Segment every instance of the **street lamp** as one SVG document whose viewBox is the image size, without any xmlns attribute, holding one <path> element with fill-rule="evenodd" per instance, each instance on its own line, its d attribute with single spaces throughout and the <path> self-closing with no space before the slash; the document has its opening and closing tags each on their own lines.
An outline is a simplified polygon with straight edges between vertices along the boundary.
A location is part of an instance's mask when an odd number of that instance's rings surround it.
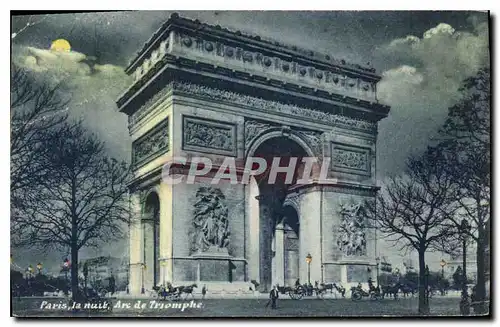
<svg viewBox="0 0 500 327">
<path fill-rule="evenodd" d="M 69 284 L 68 275 L 68 271 L 70 266 L 70 262 L 68 258 L 66 258 L 63 262 L 63 270 L 65 271 L 65 275 L 66 285 L 67 292 L 69 291 L 68 288 L 68 282 Z"/>
<path fill-rule="evenodd" d="M 163 268 L 162 267 L 163 282 L 163 286 L 167 285 L 165 283 L 165 275 L 166 265 L 166 261 L 164 260 L 161 261 L 161 265 Z"/>
<path fill-rule="evenodd" d="M 310 279 L 310 265 L 312 261 L 312 257 L 310 253 L 308 253 L 308 255 L 306 257 L 306 261 L 308 265 L 308 285 L 310 285 L 311 284 Z"/>
<path fill-rule="evenodd" d="M 442 271 L 442 279 L 444 279 L 444 268 L 447 264 L 447 263 L 443 258 L 440 263 L 440 264 Z"/>
<path fill-rule="evenodd" d="M 462 235 L 462 243 L 463 267 L 462 272 L 463 270 L 462 277 L 462 291 L 460 305 L 460 310 L 462 315 L 468 315 L 470 312 L 470 306 L 468 298 L 467 284 L 466 265 L 466 252 L 467 250 L 466 245 L 467 237 L 470 231 L 471 227 L 467 221 L 468 220 L 462 219 L 460 227 L 460 231 Z"/>
<path fill-rule="evenodd" d="M 38 272 L 39 276 L 41 274 L 42 266 L 43 268 L 42 263 L 38 262 L 36 268 L 37 266 Z"/>
<path fill-rule="evenodd" d="M 141 275 L 142 279 L 141 294 L 144 294 L 145 293 L 144 280 L 144 276 L 146 268 L 147 268 L 145 263 L 142 263 L 141 266 L 142 269 L 140 270 L 142 271 Z"/>
<path fill-rule="evenodd" d="M 377 257 L 376 260 L 377 276 L 377 286 L 379 286 L 379 271 L 380 257 Z"/>
<path fill-rule="evenodd" d="M 129 294 L 129 290 L 130 276 L 130 264 L 128 264 L 127 267 L 127 273 L 126 278 L 127 276 L 126 285 L 126 294 Z"/>
</svg>

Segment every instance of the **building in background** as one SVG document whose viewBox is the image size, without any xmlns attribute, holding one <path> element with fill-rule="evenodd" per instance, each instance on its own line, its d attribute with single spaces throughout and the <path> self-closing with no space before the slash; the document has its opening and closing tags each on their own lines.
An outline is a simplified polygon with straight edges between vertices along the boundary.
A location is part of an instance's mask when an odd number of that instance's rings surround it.
<svg viewBox="0 0 500 327">
<path fill-rule="evenodd" d="M 466 259 L 466 271 L 468 278 L 475 282 L 477 279 L 477 253 L 476 255 L 477 248 L 474 242 L 467 248 Z M 445 267 L 445 278 L 451 280 L 453 279 L 453 275 L 459 266 L 462 267 L 463 265 L 463 258 L 462 251 L 458 251 L 457 255 L 452 256 L 448 255 L 448 260 L 444 259 L 447 263 Z"/>
<path fill-rule="evenodd" d="M 416 272 L 416 267 L 415 269 L 414 261 L 411 259 L 405 259 L 402 264 L 402 269 L 401 271 L 403 275 L 404 275 L 410 272 Z"/>
<path fill-rule="evenodd" d="M 380 271 L 384 273 L 391 273 L 393 269 L 392 265 L 388 260 L 386 256 L 382 256 L 381 259 L 380 267 Z"/>
<path fill-rule="evenodd" d="M 86 262 L 88 266 L 88 285 L 97 288 L 105 287 L 112 274 L 115 279 L 116 287 L 117 290 L 125 290 L 126 286 L 128 283 L 128 258 L 119 258 L 108 256 L 101 256 L 84 260 L 79 264 L 82 269 Z"/>
</svg>

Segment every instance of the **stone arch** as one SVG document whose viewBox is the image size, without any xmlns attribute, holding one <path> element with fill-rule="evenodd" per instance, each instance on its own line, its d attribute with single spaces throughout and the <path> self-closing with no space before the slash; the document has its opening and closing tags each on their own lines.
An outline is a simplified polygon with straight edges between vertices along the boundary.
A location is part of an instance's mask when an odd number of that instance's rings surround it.
<svg viewBox="0 0 500 327">
<path fill-rule="evenodd" d="M 285 241 L 284 236 L 286 232 L 281 223 L 283 215 L 283 204 L 290 187 L 300 175 L 301 163 L 300 158 L 315 155 L 311 148 L 298 133 L 286 128 L 275 128 L 263 131 L 252 142 L 248 150 L 248 156 L 263 156 L 267 161 L 274 157 L 299 157 L 292 183 L 283 181 L 283 174 L 271 184 L 266 175 L 270 169 L 268 165 L 268 171 L 251 180 L 251 184 L 247 192 L 252 194 L 252 198 L 257 193 L 258 205 L 255 204 L 253 198 L 249 199 L 249 226 L 254 220 L 254 225 L 258 224 L 258 228 L 251 229 L 249 236 L 253 244 L 257 243 L 259 248 L 258 273 L 250 267 L 253 276 L 258 276 L 262 291 L 268 291 L 275 282 L 282 285 L 285 281 L 285 271 L 289 270 L 285 263 L 285 255 L 284 251 Z M 291 268 L 294 273 L 286 276 L 298 276 L 298 260 L 293 260 L 295 266 Z M 294 224 L 296 245 L 298 245 L 298 224 Z M 293 212 L 300 212 L 296 205 Z M 280 165 L 285 165 L 282 160 Z"/>
<path fill-rule="evenodd" d="M 265 142 L 273 138 L 286 137 L 295 142 L 302 147 L 308 156 L 315 156 L 314 152 L 308 142 L 297 132 L 287 128 L 282 128 L 276 127 L 267 129 L 260 133 L 250 142 L 249 146 L 246 150 L 246 157 L 254 155 L 256 150 Z"/>
<path fill-rule="evenodd" d="M 294 195 L 288 194 L 283 203 L 283 207 L 289 206 L 294 209 L 297 213 L 297 215 L 300 211 L 300 204 L 298 200 L 298 194 L 292 194 Z"/>
</svg>

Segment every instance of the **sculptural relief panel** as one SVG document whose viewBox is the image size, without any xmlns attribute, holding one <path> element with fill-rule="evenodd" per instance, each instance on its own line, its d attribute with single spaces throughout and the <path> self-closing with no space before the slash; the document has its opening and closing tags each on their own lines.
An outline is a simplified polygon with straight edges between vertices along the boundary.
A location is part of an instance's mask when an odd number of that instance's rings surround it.
<svg viewBox="0 0 500 327">
<path fill-rule="evenodd" d="M 202 119 L 187 116 L 183 116 L 183 150 L 214 153 L 225 155 L 236 156 L 237 147 L 236 146 L 236 125 L 233 124 Z"/>
<path fill-rule="evenodd" d="M 144 135 L 140 137 L 140 138 L 133 142 L 132 147 L 132 161 L 135 166 L 142 164 L 147 162 L 161 154 L 167 152 L 169 148 L 168 118 L 159 123 Z"/>
<path fill-rule="evenodd" d="M 354 257 L 366 256 L 367 250 L 366 220 L 363 214 L 363 209 L 361 203 L 355 203 L 351 201 L 349 202 L 340 202 L 338 212 L 340 217 L 340 221 L 336 232 L 338 233 L 337 245 L 342 254 L 347 257 L 356 256 Z"/>
<path fill-rule="evenodd" d="M 359 147 L 340 143 L 332 142 L 331 145 L 331 166 L 332 170 L 336 171 L 369 176 L 371 175 L 371 149 L 366 147 Z"/>
<path fill-rule="evenodd" d="M 194 203 L 191 236 L 192 245 L 191 250 L 192 253 L 213 252 L 219 252 L 223 251 L 227 252 L 230 240 L 230 236 L 228 214 L 228 208 L 226 204 L 226 197 L 219 188 L 205 187 L 204 186 L 199 188 L 196 194 L 196 202 Z"/>
</svg>

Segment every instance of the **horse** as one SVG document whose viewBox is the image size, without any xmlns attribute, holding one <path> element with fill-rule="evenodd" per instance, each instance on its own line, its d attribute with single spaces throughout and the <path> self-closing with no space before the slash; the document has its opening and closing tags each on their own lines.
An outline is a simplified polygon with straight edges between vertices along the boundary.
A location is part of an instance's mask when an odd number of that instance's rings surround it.
<svg viewBox="0 0 500 327">
<path fill-rule="evenodd" d="M 330 293 L 333 293 L 333 289 L 335 289 L 344 299 L 345 295 L 345 291 L 346 291 L 344 287 L 340 285 L 339 287 L 336 283 L 332 283 L 324 284 L 326 283 L 321 283 L 320 285 L 325 291 L 330 290 Z"/>
<path fill-rule="evenodd" d="M 194 293 L 193 295 L 194 288 L 197 288 L 197 284 L 192 284 L 188 286 L 180 286 L 177 288 L 180 295 L 184 294 L 182 293 L 186 294 L 186 298 L 190 295 L 194 298 Z"/>
<path fill-rule="evenodd" d="M 411 294 L 412 297 L 414 297 L 416 291 L 415 287 L 414 287 L 410 284 L 404 284 L 403 286 L 402 284 L 400 288 L 403 294 L 403 297 L 407 298 L 407 295 Z"/>
<path fill-rule="evenodd" d="M 279 286 L 278 284 L 277 288 L 279 293 L 282 294 L 288 294 L 289 292 L 294 290 L 295 289 L 289 286 Z"/>
<path fill-rule="evenodd" d="M 333 293 L 334 286 L 333 285 L 335 284 L 331 283 L 325 284 L 326 283 L 321 283 L 320 285 L 322 289 L 326 290 L 330 290 L 330 293 Z"/>
<path fill-rule="evenodd" d="M 340 293 L 343 298 L 345 298 L 345 294 L 346 290 L 342 285 L 339 286 L 335 283 L 333 283 L 334 288 L 335 286 L 336 291 Z"/>
<path fill-rule="evenodd" d="M 381 292 L 382 298 L 383 300 L 387 294 L 388 297 L 389 296 L 393 296 L 395 300 L 398 298 L 398 293 L 401 287 L 401 284 L 399 283 L 394 283 L 396 284 L 388 285 L 382 285 L 381 288 L 382 294 Z"/>
</svg>

